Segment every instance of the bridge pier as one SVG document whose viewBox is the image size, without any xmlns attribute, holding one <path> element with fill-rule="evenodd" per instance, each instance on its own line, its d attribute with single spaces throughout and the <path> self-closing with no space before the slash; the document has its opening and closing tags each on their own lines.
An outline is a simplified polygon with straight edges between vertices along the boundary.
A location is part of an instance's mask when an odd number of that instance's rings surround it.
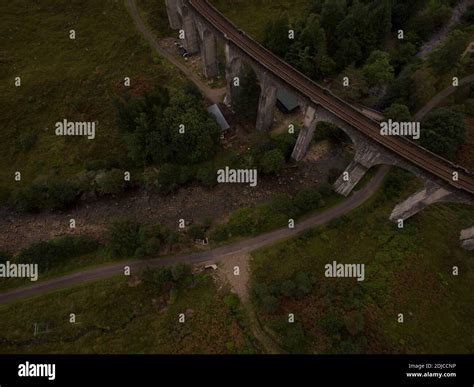
<svg viewBox="0 0 474 387">
<path fill-rule="evenodd" d="M 213 32 L 211 31 L 202 24 L 198 22 L 196 24 L 199 34 L 201 41 L 200 48 L 201 46 L 201 55 L 203 67 L 203 72 L 206 78 L 213 78 L 219 76 L 218 50 L 217 49 L 217 40 Z"/>
<path fill-rule="evenodd" d="M 339 177 L 334 184 L 334 190 L 338 193 L 344 196 L 348 196 L 352 191 L 353 189 L 363 177 L 369 168 L 368 168 L 357 161 L 353 160 L 346 169 Z"/>
<path fill-rule="evenodd" d="M 472 227 L 461 231 L 460 236 L 461 247 L 465 249 L 470 251 L 474 250 L 474 227 Z"/>
<path fill-rule="evenodd" d="M 302 160 L 305 155 L 312 140 L 316 126 L 318 121 L 317 114 L 317 109 L 310 105 L 306 108 L 304 121 L 304 125 L 300 132 L 296 143 L 291 156 L 294 160 L 298 161 Z"/>
<path fill-rule="evenodd" d="M 268 73 L 265 71 L 256 75 L 260 76 L 259 77 L 261 91 L 259 101 L 257 116 L 256 129 L 262 131 L 266 131 L 270 129 L 273 123 L 274 114 L 274 110 L 276 102 L 277 88 L 275 84 Z"/>
<path fill-rule="evenodd" d="M 353 140 L 356 148 L 356 152 L 353 160 L 337 180 L 334 184 L 335 191 L 344 196 L 348 196 L 370 168 L 376 165 L 383 164 L 390 164 L 389 160 L 384 159 L 378 149 L 369 143 L 364 141 L 360 138 L 354 136 Z"/>
<path fill-rule="evenodd" d="M 446 188 L 442 187 L 436 183 L 428 180 L 423 188 L 409 197 L 404 201 L 398 204 L 393 210 L 390 216 L 390 220 L 396 222 L 399 220 L 405 220 L 411 217 L 430 205 L 441 202 L 463 202 L 463 200 L 456 197 L 456 194 Z"/>
<path fill-rule="evenodd" d="M 169 21 L 170 28 L 176 30 L 180 29 L 181 27 L 181 22 L 179 12 L 179 4 L 180 0 L 167 0 L 165 1 L 166 5 L 166 8 Z"/>
<path fill-rule="evenodd" d="M 227 106 L 231 106 L 237 99 L 239 95 L 240 90 L 240 86 L 235 85 L 236 78 L 241 78 L 243 71 L 243 64 L 241 55 L 235 48 L 235 47 L 227 42 L 225 45 L 225 52 L 226 64 L 225 68 L 226 76 L 226 86 L 227 90 L 224 102 Z"/>
<path fill-rule="evenodd" d="M 187 6 L 183 6 L 181 9 L 182 16 L 183 28 L 185 36 L 184 41 L 184 45 L 187 51 L 191 54 L 195 54 L 199 52 L 199 38 L 197 29 L 195 23 L 194 18 L 191 14 Z"/>
</svg>

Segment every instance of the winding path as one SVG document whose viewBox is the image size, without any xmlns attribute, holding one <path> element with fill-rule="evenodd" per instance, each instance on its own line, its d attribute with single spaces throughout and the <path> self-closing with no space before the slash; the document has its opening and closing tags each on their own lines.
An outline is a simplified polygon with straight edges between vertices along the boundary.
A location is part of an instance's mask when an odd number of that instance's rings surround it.
<svg viewBox="0 0 474 387">
<path fill-rule="evenodd" d="M 453 9 L 451 18 L 448 23 L 430 38 L 430 40 L 424 43 L 417 54 L 417 56 L 425 60 L 431 52 L 437 48 L 442 41 L 449 33 L 454 25 L 459 22 L 462 16 L 471 5 L 474 5 L 474 0 L 461 0 Z"/>
<path fill-rule="evenodd" d="M 225 91 L 225 88 L 219 89 L 215 89 L 208 86 L 200 77 L 184 64 L 174 55 L 161 46 L 151 30 L 146 25 L 141 17 L 135 0 L 125 0 L 125 4 L 132 18 L 135 25 L 140 32 L 151 47 L 154 50 L 161 56 L 165 58 L 180 70 L 190 80 L 199 88 L 201 92 L 206 98 L 214 103 L 222 102 Z"/>
<path fill-rule="evenodd" d="M 246 253 L 270 244 L 292 237 L 305 230 L 321 225 L 350 212 L 359 206 L 372 196 L 379 188 L 390 167 L 382 166 L 366 186 L 341 203 L 321 213 L 302 221 L 296 225 L 294 229 L 283 228 L 251 238 L 203 252 L 151 259 L 147 260 L 122 262 L 85 270 L 43 281 L 30 286 L 10 290 L 0 295 L 0 305 L 12 301 L 34 296 L 38 296 L 48 292 L 61 289 L 95 280 L 103 279 L 123 274 L 125 266 L 129 266 L 133 274 L 147 267 L 156 268 L 181 262 L 196 264 L 212 260 L 218 260 L 237 253 Z"/>
<path fill-rule="evenodd" d="M 434 108 L 440 104 L 443 100 L 456 91 L 461 87 L 474 81 L 474 74 L 469 75 L 463 78 L 459 81 L 459 86 L 455 87 L 451 85 L 447 87 L 440 92 L 435 96 L 421 109 L 415 114 L 414 119 L 416 121 L 420 121 Z"/>
</svg>

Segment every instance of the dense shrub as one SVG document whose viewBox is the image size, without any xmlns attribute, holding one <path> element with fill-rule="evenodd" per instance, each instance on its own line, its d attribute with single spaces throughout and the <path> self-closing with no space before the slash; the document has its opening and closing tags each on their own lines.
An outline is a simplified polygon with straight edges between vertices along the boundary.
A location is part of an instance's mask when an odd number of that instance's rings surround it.
<svg viewBox="0 0 474 387">
<path fill-rule="evenodd" d="M 385 199 L 390 199 L 399 196 L 402 191 L 407 184 L 413 177 L 409 172 L 402 170 L 398 169 L 391 172 L 388 176 L 383 186 L 383 191 Z"/>
<path fill-rule="evenodd" d="M 162 226 L 158 225 L 140 225 L 138 233 L 138 246 L 135 252 L 135 256 L 142 258 L 148 256 L 158 253 L 162 244 L 166 237 L 166 230 Z"/>
<path fill-rule="evenodd" d="M 270 204 L 274 211 L 282 214 L 286 215 L 288 219 L 292 218 L 292 219 L 296 218 L 299 214 L 299 209 L 295 205 L 294 201 L 289 195 L 281 193 L 282 194 L 277 194 L 271 199 Z"/>
<path fill-rule="evenodd" d="M 442 74 L 452 69 L 458 62 L 466 48 L 469 41 L 469 35 L 459 30 L 454 30 L 442 44 L 434 51 L 430 55 L 430 62 L 433 68 L 438 74 Z"/>
<path fill-rule="evenodd" d="M 9 200 L 9 205 L 17 211 L 22 212 L 29 212 L 39 210 L 41 204 L 38 199 L 40 196 L 40 192 L 39 187 L 31 185 L 26 187 L 14 188 L 12 191 Z"/>
<path fill-rule="evenodd" d="M 227 225 L 228 230 L 232 236 L 243 235 L 249 235 L 253 233 L 255 228 L 255 224 L 252 216 L 253 210 L 250 208 L 242 208 L 238 209 L 231 213 Z"/>
<path fill-rule="evenodd" d="M 62 210 L 74 203 L 80 192 L 77 182 L 73 179 L 62 179 L 54 177 L 46 177 L 39 179 L 30 185 L 13 189 L 9 198 L 9 205 L 14 209 L 21 212 L 28 212 L 42 209 L 55 210 Z"/>
<path fill-rule="evenodd" d="M 340 315 L 332 312 L 328 312 L 323 315 L 317 322 L 317 326 L 321 328 L 328 336 L 334 336 L 340 334 L 341 330 L 345 327 L 344 319 Z"/>
<path fill-rule="evenodd" d="M 119 193 L 125 190 L 127 186 L 127 183 L 124 178 L 124 171 L 113 169 L 109 171 L 102 170 L 98 173 L 95 180 L 97 186 L 97 190 L 100 194 L 105 195 L 110 194 L 114 195 Z"/>
<path fill-rule="evenodd" d="M 420 141 L 423 146 L 439 155 L 450 158 L 454 157 L 462 145 L 466 142 L 467 136 L 467 131 L 464 117 L 463 108 L 459 106 L 437 108 L 428 114 L 422 124 L 421 136 Z"/>
<path fill-rule="evenodd" d="M 300 215 L 314 210 L 320 207 L 324 204 L 322 200 L 322 196 L 317 189 L 313 188 L 307 188 L 298 192 L 295 197 L 293 201 L 294 205 L 298 208 Z"/>
<path fill-rule="evenodd" d="M 117 118 L 117 123 L 123 134 L 129 150 L 129 157 L 137 165 L 163 164 L 172 162 L 182 165 L 196 164 L 210 159 L 217 151 L 219 140 L 220 129 L 214 117 L 206 111 L 201 102 L 201 97 L 191 91 L 170 93 L 168 89 L 159 88 L 136 98 L 128 95 L 121 99 L 116 99 L 114 103 L 116 108 Z"/>
<path fill-rule="evenodd" d="M 282 169 L 285 163 L 285 158 L 282 152 L 278 149 L 273 149 L 273 150 L 266 152 L 263 156 L 260 161 L 260 165 L 263 173 L 266 174 L 278 174 Z"/>
<path fill-rule="evenodd" d="M 169 288 L 181 284 L 191 273 L 191 267 L 188 265 L 183 263 L 179 263 L 172 266 L 167 266 L 159 268 L 147 268 L 141 272 L 141 280 L 145 286 L 153 291 L 160 293 Z"/>
<path fill-rule="evenodd" d="M 218 184 L 217 183 L 217 175 L 216 170 L 212 165 L 208 165 L 202 167 L 198 169 L 196 176 L 197 180 L 205 186 L 208 187 L 213 187 Z"/>
<path fill-rule="evenodd" d="M 272 292 L 266 284 L 258 283 L 252 283 L 250 288 L 250 292 L 253 302 L 255 302 L 257 306 L 261 307 L 266 313 L 271 314 L 275 313 L 279 307 L 279 300 Z"/>
<path fill-rule="evenodd" d="M 175 191 L 178 187 L 180 175 L 180 166 L 170 164 L 166 164 L 161 167 L 158 175 L 157 184 L 157 188 L 160 193 L 165 194 L 169 194 Z"/>
<path fill-rule="evenodd" d="M 68 259 L 88 254 L 97 250 L 100 244 L 95 240 L 87 236 L 81 236 L 77 237 L 71 236 L 65 236 L 51 241 L 45 242 L 45 241 L 34 243 L 21 251 L 18 257 L 18 261 L 24 263 L 30 263 L 39 264 L 40 270 L 45 271 L 63 263 Z"/>
<path fill-rule="evenodd" d="M 154 167 L 150 167 L 145 169 L 142 175 L 142 181 L 144 185 L 145 188 L 150 191 L 154 191 L 158 189 L 158 180 L 160 171 Z"/>
<path fill-rule="evenodd" d="M 221 242 L 227 240 L 229 237 L 229 230 L 227 226 L 228 225 L 222 224 L 220 225 L 219 225 L 214 229 L 210 235 L 210 239 L 216 242 Z"/>
<path fill-rule="evenodd" d="M 237 295 L 233 293 L 232 293 L 225 296 L 223 301 L 226 306 L 231 314 L 236 314 L 238 311 L 240 303 L 240 301 Z"/>
<path fill-rule="evenodd" d="M 107 234 L 107 247 L 113 257 L 137 257 L 141 258 L 157 254 L 164 243 L 171 243 L 170 237 L 172 234 L 165 228 L 158 224 L 139 224 L 134 221 L 127 219 L 114 221 L 109 227 Z"/>
<path fill-rule="evenodd" d="M 287 280 L 283 282 L 281 286 L 281 294 L 287 297 L 296 297 L 297 291 L 297 286 L 294 281 L 290 280 Z"/>
<path fill-rule="evenodd" d="M 53 244 L 61 251 L 61 255 L 65 257 L 72 257 L 85 255 L 95 251 L 99 248 L 99 242 L 88 236 L 83 235 L 79 236 L 65 236 L 57 239 L 53 241 Z"/>
<path fill-rule="evenodd" d="M 130 220 L 117 220 L 110 225 L 107 232 L 107 247 L 112 255 L 115 257 L 130 257 L 134 256 L 136 251 L 139 246 L 139 224 Z"/>
<path fill-rule="evenodd" d="M 184 185 L 191 182 L 194 178 L 195 173 L 193 168 L 189 166 L 181 166 L 180 170 L 179 179 L 178 183 L 181 185 Z"/>
<path fill-rule="evenodd" d="M 171 274 L 172 280 L 176 283 L 178 283 L 190 274 L 191 274 L 191 268 L 188 264 L 182 263 L 176 263 L 175 265 L 171 266 Z"/>
<path fill-rule="evenodd" d="M 250 288 L 250 294 L 253 300 L 254 301 L 259 305 L 260 305 L 264 297 L 265 297 L 270 294 L 268 287 L 266 284 L 257 282 L 252 282 Z"/>
<path fill-rule="evenodd" d="M 254 208 L 254 212 L 252 216 L 253 228 L 252 233 L 260 233 L 264 232 L 269 231 L 275 228 L 282 227 L 288 224 L 288 217 L 286 214 L 278 212 L 272 207 L 271 203 L 265 203 L 258 205 Z"/>
<path fill-rule="evenodd" d="M 184 93 L 192 96 L 196 98 L 202 98 L 202 95 L 200 90 L 196 85 L 195 83 L 191 82 L 186 82 L 186 83 L 183 87 L 183 89 Z"/>
<path fill-rule="evenodd" d="M 206 230 L 204 226 L 196 224 L 194 224 L 190 226 L 187 231 L 188 234 L 192 240 L 200 239 L 204 239 L 206 236 Z"/>
<path fill-rule="evenodd" d="M 289 324 L 286 316 L 283 316 L 274 321 L 270 323 L 270 327 L 279 335 L 284 346 L 289 352 L 294 353 L 305 353 L 306 349 L 307 340 L 305 338 L 304 331 L 301 325 L 301 323 L 297 322 Z"/>
<path fill-rule="evenodd" d="M 279 150 L 284 155 L 285 159 L 289 159 L 296 144 L 297 137 L 295 134 L 291 134 L 287 132 L 280 134 L 276 135 L 272 140 L 274 148 Z"/>
<path fill-rule="evenodd" d="M 163 267 L 157 269 L 147 268 L 142 271 L 141 275 L 141 279 L 144 285 L 154 291 L 161 293 L 164 289 L 165 285 L 172 281 L 172 275 L 170 267 Z"/>
<path fill-rule="evenodd" d="M 439 7 L 429 7 L 424 10 L 418 14 L 413 18 L 409 24 L 408 28 L 419 36 L 421 40 L 425 41 L 429 39 L 431 33 L 441 28 L 443 24 L 447 22 L 450 18 L 451 12 L 450 8 L 444 5 Z"/>
<path fill-rule="evenodd" d="M 383 112 L 385 120 L 386 119 L 391 119 L 394 121 L 404 122 L 408 122 L 411 121 L 411 114 L 409 109 L 406 105 L 395 103 L 393 103 L 390 107 L 386 108 Z"/>
<path fill-rule="evenodd" d="M 53 179 L 49 179 L 44 186 L 41 187 L 42 193 L 42 203 L 41 207 L 46 209 L 57 210 L 61 210 L 66 208 L 73 203 L 78 195 L 78 187 L 70 180 Z"/>
</svg>

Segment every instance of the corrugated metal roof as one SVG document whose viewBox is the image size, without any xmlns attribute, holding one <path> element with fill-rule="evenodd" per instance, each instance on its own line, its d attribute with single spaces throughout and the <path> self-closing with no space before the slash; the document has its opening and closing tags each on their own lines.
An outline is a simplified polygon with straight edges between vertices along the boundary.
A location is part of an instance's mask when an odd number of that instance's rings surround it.
<svg viewBox="0 0 474 387">
<path fill-rule="evenodd" d="M 208 107 L 208 112 L 212 114 L 216 119 L 216 120 L 221 128 L 222 131 L 228 130 L 230 127 L 217 104 L 215 104 Z"/>
<path fill-rule="evenodd" d="M 278 90 L 277 94 L 277 98 L 284 106 L 288 111 L 292 111 L 298 107 L 299 103 L 296 97 L 285 89 L 283 88 L 282 88 Z"/>
</svg>

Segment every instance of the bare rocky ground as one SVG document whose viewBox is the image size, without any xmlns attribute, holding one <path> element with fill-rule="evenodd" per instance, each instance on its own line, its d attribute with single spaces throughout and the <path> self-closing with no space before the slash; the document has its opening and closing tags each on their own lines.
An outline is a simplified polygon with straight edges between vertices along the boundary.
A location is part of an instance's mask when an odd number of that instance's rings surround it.
<svg viewBox="0 0 474 387">
<path fill-rule="evenodd" d="M 174 230 L 178 228 L 178 220 L 182 218 L 192 222 L 199 222 L 209 218 L 216 222 L 222 220 L 233 210 L 269 200 L 274 194 L 281 192 L 292 194 L 307 186 L 315 186 L 326 181 L 328 172 L 332 168 L 343 170 L 347 163 L 340 147 L 323 142 L 313 147 L 304 161 L 295 166 L 289 166 L 277 177 L 260 177 L 257 186 L 253 188 L 246 185 L 227 184 L 208 189 L 195 185 L 184 187 L 174 194 L 165 196 L 140 190 L 131 191 L 117 197 L 110 197 L 88 202 L 81 202 L 75 207 L 66 212 L 43 212 L 32 214 L 21 214 L 5 209 L 0 211 L 0 250 L 14 254 L 34 242 L 45 240 L 68 234 L 86 234 L 102 240 L 107 227 L 116 218 L 127 218 L 134 219 L 141 223 L 160 223 Z M 76 230 L 69 229 L 69 219 L 76 219 Z"/>
<path fill-rule="evenodd" d="M 252 305 L 249 299 L 248 289 L 250 273 L 249 267 L 251 256 L 247 253 L 240 253 L 227 256 L 223 259 L 216 262 L 207 262 L 206 264 L 218 263 L 218 267 L 214 277 L 219 288 L 229 285 L 231 289 L 240 299 L 247 313 L 251 323 L 250 328 L 254 336 L 257 340 L 263 352 L 270 354 L 281 354 L 285 352 L 262 327 L 256 315 Z M 235 267 L 239 267 L 239 275 L 235 275 Z"/>
<path fill-rule="evenodd" d="M 426 59 L 429 53 L 438 47 L 442 40 L 446 38 L 449 33 L 454 25 L 459 22 L 463 14 L 465 13 L 469 6 L 474 5 L 474 0 L 461 0 L 453 9 L 451 18 L 447 24 L 440 30 L 435 33 L 428 42 L 424 43 L 421 48 L 417 55 L 422 58 Z"/>
<path fill-rule="evenodd" d="M 218 269 L 216 273 L 218 282 L 223 282 L 229 284 L 233 292 L 237 294 L 242 302 L 246 303 L 248 299 L 249 264 L 250 254 L 246 253 L 239 253 L 224 257 L 225 259 L 220 259 L 216 262 L 209 262 L 205 264 L 218 264 Z M 238 267 L 238 275 L 235 274 L 235 268 Z"/>
</svg>

